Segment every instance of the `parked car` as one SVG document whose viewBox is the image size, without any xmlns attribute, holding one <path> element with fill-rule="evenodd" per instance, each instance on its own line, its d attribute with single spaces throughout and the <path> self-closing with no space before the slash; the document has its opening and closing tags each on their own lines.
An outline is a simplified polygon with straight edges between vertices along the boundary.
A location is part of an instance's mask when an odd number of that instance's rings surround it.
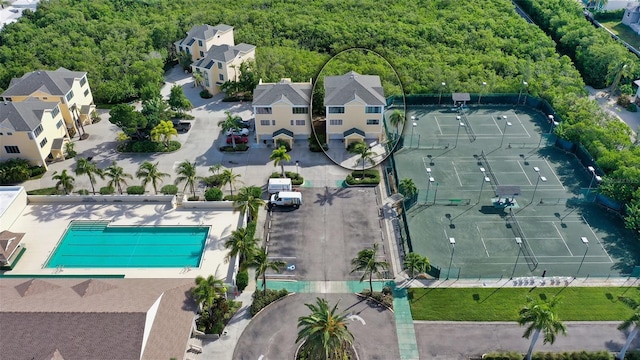
<svg viewBox="0 0 640 360">
<path fill-rule="evenodd" d="M 237 136 L 246 136 L 249 134 L 249 130 L 245 128 L 240 128 L 242 129 L 236 129 L 235 131 L 230 129 L 231 130 L 227 130 L 226 135 L 226 136 L 230 136 L 233 134 Z"/>
<path fill-rule="evenodd" d="M 191 123 L 189 122 L 180 122 L 176 124 L 174 122 L 174 127 L 178 133 L 185 133 L 189 131 L 191 127 Z"/>
<path fill-rule="evenodd" d="M 243 135 L 233 135 L 233 138 L 232 136 L 228 136 L 226 140 L 227 145 L 228 144 L 232 144 L 232 138 L 234 139 L 236 144 L 244 144 L 248 143 L 248 137 Z"/>
<path fill-rule="evenodd" d="M 242 119 L 242 120 L 237 121 L 237 125 L 241 128 L 249 129 L 251 125 L 250 120 L 246 120 Z"/>
</svg>

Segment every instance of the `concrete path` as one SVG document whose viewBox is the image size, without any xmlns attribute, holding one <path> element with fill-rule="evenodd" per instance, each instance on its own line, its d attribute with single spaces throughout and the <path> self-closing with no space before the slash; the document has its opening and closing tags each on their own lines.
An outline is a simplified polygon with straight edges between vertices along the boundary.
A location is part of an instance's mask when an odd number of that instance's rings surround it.
<svg viewBox="0 0 640 360">
<path fill-rule="evenodd" d="M 637 134 L 640 130 L 640 112 L 630 112 L 616 104 L 617 97 L 610 97 L 606 89 L 595 89 L 589 86 L 585 86 L 589 93 L 589 98 L 597 101 L 601 108 L 611 115 L 615 116 L 625 123 Z"/>
</svg>

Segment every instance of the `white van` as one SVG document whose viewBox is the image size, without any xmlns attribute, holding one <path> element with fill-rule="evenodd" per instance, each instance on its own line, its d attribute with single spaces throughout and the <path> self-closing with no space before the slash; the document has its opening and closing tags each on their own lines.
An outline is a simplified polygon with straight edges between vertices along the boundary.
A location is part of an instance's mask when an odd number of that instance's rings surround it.
<svg viewBox="0 0 640 360">
<path fill-rule="evenodd" d="M 290 178 L 270 178 L 268 182 L 268 189 L 267 189 L 269 194 L 274 194 L 283 191 L 290 192 L 293 190 L 292 186 L 292 182 Z"/>
<path fill-rule="evenodd" d="M 268 204 L 269 208 L 276 206 L 291 206 L 294 208 L 298 208 L 302 203 L 302 195 L 300 192 L 282 191 L 272 195 Z"/>
</svg>

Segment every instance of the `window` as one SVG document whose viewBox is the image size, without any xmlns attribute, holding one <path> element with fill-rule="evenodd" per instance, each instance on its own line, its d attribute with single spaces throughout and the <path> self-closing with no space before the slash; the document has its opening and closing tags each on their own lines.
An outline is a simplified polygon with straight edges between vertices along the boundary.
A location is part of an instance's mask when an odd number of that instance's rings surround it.
<svg viewBox="0 0 640 360">
<path fill-rule="evenodd" d="M 366 122 L 367 125 L 379 125 L 379 119 L 367 119 Z"/>
<path fill-rule="evenodd" d="M 219 79 L 220 81 L 224 81 L 224 75 L 223 74 L 219 74 Z"/>
<path fill-rule="evenodd" d="M 84 77 L 80 80 L 80 85 L 81 87 L 85 85 L 87 81 L 86 76 Z"/>
<path fill-rule="evenodd" d="M 275 126 L 276 124 L 276 120 L 272 120 L 272 126 Z"/>
<path fill-rule="evenodd" d="M 40 146 L 41 148 L 44 147 L 47 143 L 48 141 L 46 137 L 40 142 Z"/>
<path fill-rule="evenodd" d="M 5 150 L 7 153 L 14 154 L 20 153 L 18 146 L 5 146 Z"/>
<path fill-rule="evenodd" d="M 60 112 L 59 106 L 56 106 L 51 112 L 52 118 L 55 118 Z"/>
<path fill-rule="evenodd" d="M 308 107 L 293 107 L 292 109 L 292 113 L 295 114 L 308 114 Z"/>
<path fill-rule="evenodd" d="M 84 96 L 87 97 L 90 91 L 91 90 L 87 89 L 84 91 Z"/>
<path fill-rule="evenodd" d="M 305 124 L 305 120 L 296 120 L 295 122 L 296 126 L 304 126 Z"/>
<path fill-rule="evenodd" d="M 375 106 L 367 106 L 365 109 L 365 113 L 369 114 L 374 113 L 381 113 L 381 107 Z"/>
<path fill-rule="evenodd" d="M 62 119 L 61 121 L 60 119 L 56 125 L 56 127 L 58 130 L 61 126 L 62 128 L 63 123 Z"/>
<path fill-rule="evenodd" d="M 272 108 L 270 107 L 257 107 L 256 109 L 256 113 L 259 114 L 272 114 Z"/>
<path fill-rule="evenodd" d="M 11 132 L 7 132 L 8 137 L 9 136 L 13 135 L 13 133 Z"/>
<path fill-rule="evenodd" d="M 198 40 L 198 44 L 201 48 L 203 45 L 203 44 L 202 40 Z"/>
<path fill-rule="evenodd" d="M 295 124 L 294 120 L 290 120 L 290 125 L 293 126 L 294 126 L 294 122 Z"/>
<path fill-rule="evenodd" d="M 40 125 L 33 131 L 36 138 L 42 133 L 43 129 L 42 125 Z"/>
<path fill-rule="evenodd" d="M 203 72 L 203 77 L 205 82 L 205 86 L 208 87 L 210 86 L 210 82 L 209 77 L 207 72 L 205 72 L 207 71 Z"/>
<path fill-rule="evenodd" d="M 222 62 L 220 62 L 216 65 L 218 65 L 218 69 L 222 69 Z"/>
<path fill-rule="evenodd" d="M 270 120 L 260 120 L 260 125 L 263 126 L 269 126 L 270 124 Z"/>
<path fill-rule="evenodd" d="M 343 124 L 343 120 L 341 119 L 330 119 L 330 125 L 333 126 L 341 126 Z"/>
<path fill-rule="evenodd" d="M 32 132 L 28 132 L 27 134 L 29 139 L 32 140 L 34 139 L 34 136 Z"/>
<path fill-rule="evenodd" d="M 204 52 L 202 51 L 200 51 L 200 57 L 204 57 Z"/>
<path fill-rule="evenodd" d="M 179 52 L 183 52 L 184 50 L 182 46 L 179 46 Z"/>
<path fill-rule="evenodd" d="M 7 101 L 11 102 L 12 100 L 12 98 L 10 97 L 5 97 L 4 99 Z"/>
<path fill-rule="evenodd" d="M 66 99 L 68 101 L 70 101 L 73 97 L 74 95 L 72 89 L 71 92 L 70 90 L 68 94 L 67 92 Z"/>
<path fill-rule="evenodd" d="M 344 107 L 329 107 L 329 113 L 334 114 L 343 114 L 345 110 Z"/>
</svg>

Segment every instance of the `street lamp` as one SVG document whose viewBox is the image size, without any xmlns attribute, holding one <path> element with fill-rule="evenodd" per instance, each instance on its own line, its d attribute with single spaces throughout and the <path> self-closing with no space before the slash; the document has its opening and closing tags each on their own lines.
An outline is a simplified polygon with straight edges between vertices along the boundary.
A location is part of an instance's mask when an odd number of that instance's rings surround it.
<svg viewBox="0 0 640 360">
<path fill-rule="evenodd" d="M 441 99 L 442 93 L 445 87 L 446 87 L 446 83 L 442 81 L 440 90 L 439 95 L 439 104 L 438 102 L 439 106 L 441 103 Z"/>
<path fill-rule="evenodd" d="M 555 120 L 554 115 L 549 114 L 548 117 L 550 125 L 549 133 L 552 133 L 554 128 L 558 123 Z"/>
<path fill-rule="evenodd" d="M 426 198 L 425 203 L 428 202 L 428 196 L 430 188 L 430 184 L 434 182 L 435 180 L 436 179 L 432 176 L 431 175 L 431 168 L 427 168 L 428 180 L 428 185 L 426 194 Z"/>
<path fill-rule="evenodd" d="M 481 184 L 480 192 L 477 203 L 476 203 L 477 205 L 480 201 L 482 194 L 484 183 L 486 183 L 490 182 L 490 178 L 487 176 L 486 175 L 485 170 L 484 168 L 480 168 L 483 175 L 483 180 Z"/>
<path fill-rule="evenodd" d="M 295 165 L 296 163 L 296 172 L 299 176 L 299 161 L 296 160 Z"/>
<path fill-rule="evenodd" d="M 505 121 L 505 123 L 502 134 L 501 142 L 499 147 L 501 148 L 503 145 L 504 138 L 506 133 L 506 130 L 507 126 L 511 126 L 512 124 L 511 122 Z M 502 117 L 506 120 L 506 115 Z"/>
<path fill-rule="evenodd" d="M 456 242 L 454 237 L 450 237 L 449 240 L 449 242 L 452 248 L 451 258 L 447 274 L 446 280 L 450 279 L 449 278 L 451 268 L 455 250 L 455 244 Z"/>
<path fill-rule="evenodd" d="M 533 167 L 534 171 L 536 172 L 538 176 L 535 187 L 534 186 L 534 191 L 531 199 L 530 204 L 532 203 L 535 197 L 536 192 L 540 181 L 545 182 L 547 181 L 547 178 L 543 176 L 541 176 L 540 171 L 541 170 L 537 167 Z"/>
<path fill-rule="evenodd" d="M 518 263 L 519 258 L 522 251 L 522 239 L 519 237 L 515 237 L 515 241 L 517 245 L 518 243 L 519 249 L 518 254 L 516 260 L 510 279 L 512 279 L 515 273 L 516 268 Z"/>
<path fill-rule="evenodd" d="M 602 178 L 596 174 L 595 169 L 593 166 L 589 166 L 587 167 L 588 171 L 592 174 L 592 176 L 587 193 L 587 197 L 590 193 L 591 189 L 593 185 L 594 180 L 596 180 L 598 182 L 602 181 Z"/>
<path fill-rule="evenodd" d="M 525 81 L 523 81 L 521 86 L 517 103 L 518 106 L 520 103 L 521 96 L 524 89 L 524 88 L 528 86 L 528 83 Z"/>
<path fill-rule="evenodd" d="M 479 96 L 478 101 L 478 105 L 480 104 L 482 95 L 485 88 L 487 84 L 486 82 L 482 82 L 482 86 Z"/>
<path fill-rule="evenodd" d="M 587 254 L 589 247 L 589 242 L 587 238 L 588 237 L 581 237 L 582 244 L 583 243 L 586 247 L 585 252 L 583 256 L 582 260 L 577 271 L 576 276 L 574 276 L 574 280 L 578 275 L 579 273 Z"/>
<path fill-rule="evenodd" d="M 411 135 L 410 148 L 412 148 L 412 147 L 414 132 L 415 127 L 417 127 L 417 123 L 415 121 L 413 122 L 412 123 L 412 130 Z"/>
<path fill-rule="evenodd" d="M 459 124 L 457 131 L 456 139 L 455 143 L 454 148 L 457 147 L 458 140 L 460 131 L 461 126 L 462 127 L 466 125 L 461 121 L 461 116 L 456 116 L 456 120 L 458 121 L 458 126 Z"/>
</svg>

